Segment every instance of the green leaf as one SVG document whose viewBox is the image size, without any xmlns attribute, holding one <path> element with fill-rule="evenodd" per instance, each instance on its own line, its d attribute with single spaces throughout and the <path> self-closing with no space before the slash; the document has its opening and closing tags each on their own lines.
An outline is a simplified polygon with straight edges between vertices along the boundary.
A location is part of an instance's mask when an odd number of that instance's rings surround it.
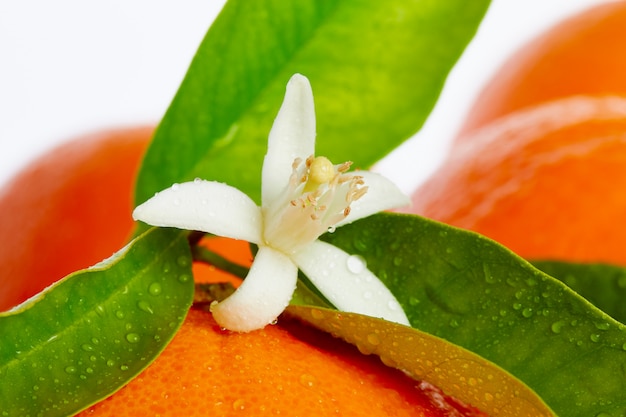
<svg viewBox="0 0 626 417">
<path fill-rule="evenodd" d="M 488 0 L 407 1 L 403 0 L 370 1 L 366 0 L 231 0 L 226 5 L 205 37 L 177 94 L 156 132 L 153 144 L 148 151 L 138 180 L 136 202 L 141 203 L 169 185 L 198 177 L 225 182 L 240 189 L 258 202 L 260 198 L 260 172 L 269 131 L 280 106 L 289 77 L 298 71 L 308 77 L 312 84 L 317 110 L 317 152 L 339 162 L 353 160 L 356 167 L 368 167 L 419 129 L 434 105 L 448 73 L 473 35 L 489 4 Z"/>
<path fill-rule="evenodd" d="M 192 302 L 193 292 L 189 247 L 184 232 L 167 229 L 153 229 L 132 242 L 113 257 L 89 269 L 72 274 L 11 311 L 0 314 L 0 416 L 66 416 L 77 412 L 113 393 L 147 367 L 166 346 L 182 323 Z"/>
<path fill-rule="evenodd" d="M 446 393 L 491 415 L 505 417 L 530 417 L 553 416 L 554 414 L 533 391 L 511 375 L 492 363 L 469 351 L 439 338 L 412 328 L 383 320 L 352 313 L 338 312 L 317 307 L 289 306 L 286 312 L 306 323 L 357 346 L 362 353 L 378 355 L 385 364 L 401 370 L 418 380 L 424 380 L 436 386 Z"/>
<path fill-rule="evenodd" d="M 598 309 L 559 281 L 541 272 L 502 246 L 476 234 L 410 215 L 379 214 L 340 228 L 333 234 L 325 234 L 325 239 L 349 252 L 363 256 L 367 261 L 368 267 L 386 283 L 401 303 L 414 327 L 457 344 L 499 365 L 533 389 L 557 414 L 570 417 L 623 414 L 626 407 L 626 327 Z"/>
<path fill-rule="evenodd" d="M 583 264 L 543 260 L 545 261 L 530 261 L 534 266 L 548 274 L 560 280 L 572 289 L 618 321 L 626 324 L 626 269 L 620 266 L 596 263 L 590 264 Z"/>
</svg>

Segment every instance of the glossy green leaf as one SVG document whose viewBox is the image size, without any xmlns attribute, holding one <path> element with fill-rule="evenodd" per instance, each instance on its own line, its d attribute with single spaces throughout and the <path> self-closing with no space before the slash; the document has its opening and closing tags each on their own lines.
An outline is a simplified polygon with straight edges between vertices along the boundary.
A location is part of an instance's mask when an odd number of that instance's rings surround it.
<svg viewBox="0 0 626 417">
<path fill-rule="evenodd" d="M 194 287 L 190 266 L 190 256 L 186 233 L 169 229 L 153 229 L 134 241 L 111 258 L 89 269 L 70 275 L 14 309 L 0 315 L 0 416 L 68 416 L 115 392 L 151 363 L 166 346 L 182 323 L 192 301 Z"/>
<path fill-rule="evenodd" d="M 378 355 L 385 364 L 401 370 L 418 380 L 424 380 L 436 386 L 446 393 L 491 415 L 505 417 L 530 417 L 553 416 L 554 414 L 533 391 L 508 373 L 492 363 L 469 351 L 439 338 L 409 327 L 370 317 L 351 313 L 339 312 L 315 307 L 289 306 L 287 313 L 306 323 L 357 346 L 362 353 Z"/>
<path fill-rule="evenodd" d="M 497 364 L 527 384 L 559 415 L 571 417 L 622 415 L 626 410 L 626 327 L 598 309 L 559 281 L 541 272 L 500 245 L 479 235 L 414 216 L 404 215 L 380 214 L 340 228 L 333 234 L 325 234 L 325 239 L 349 252 L 363 256 L 367 261 L 368 267 L 387 284 L 403 306 L 413 327 L 453 342 Z"/>
<path fill-rule="evenodd" d="M 372 1 L 368 0 L 229 0 L 202 43 L 180 88 L 158 129 L 139 176 L 135 202 L 141 203 L 169 185 L 198 177 L 225 182 L 240 189 L 260 202 L 260 175 L 268 134 L 283 97 L 287 80 L 296 72 L 306 75 L 312 83 L 317 112 L 317 152 L 339 162 L 352 159 L 357 167 L 366 167 L 378 160 L 419 129 L 434 105 L 449 71 L 473 35 L 488 5 L 488 0 L 407 1 L 403 0 Z"/>
<path fill-rule="evenodd" d="M 584 264 L 553 261 L 532 261 L 533 265 L 548 274 L 558 279 L 615 319 L 626 324 L 626 269 L 620 266 L 605 264 Z"/>
</svg>

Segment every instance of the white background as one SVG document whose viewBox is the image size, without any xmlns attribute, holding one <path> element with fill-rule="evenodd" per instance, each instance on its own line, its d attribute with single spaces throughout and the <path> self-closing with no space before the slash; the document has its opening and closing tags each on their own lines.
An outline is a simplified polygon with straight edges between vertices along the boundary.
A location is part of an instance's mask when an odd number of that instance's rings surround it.
<svg viewBox="0 0 626 417">
<path fill-rule="evenodd" d="M 0 186 L 31 159 L 58 143 L 78 135 L 103 128 L 157 122 L 165 111 L 178 86 L 199 43 L 223 4 L 224 0 L 109 0 L 102 2 L 79 0 L 24 0 L 0 2 Z M 447 144 L 459 126 L 476 93 L 505 59 L 527 40 L 564 17 L 604 0 L 493 0 L 491 7 L 476 36 L 449 78 L 438 105 L 422 131 L 376 168 L 395 180 L 407 193 L 435 168 L 445 153 Z"/>
</svg>

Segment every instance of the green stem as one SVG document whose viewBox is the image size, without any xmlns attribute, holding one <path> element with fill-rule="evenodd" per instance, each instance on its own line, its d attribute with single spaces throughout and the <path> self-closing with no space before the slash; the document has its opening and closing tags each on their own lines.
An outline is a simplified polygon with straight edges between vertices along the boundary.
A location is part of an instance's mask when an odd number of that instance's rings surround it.
<svg viewBox="0 0 626 417">
<path fill-rule="evenodd" d="M 196 261 L 205 263 L 213 266 L 240 278 L 244 279 L 247 276 L 249 269 L 243 266 L 233 262 L 201 246 L 195 245 L 191 247 L 193 259 Z"/>
</svg>

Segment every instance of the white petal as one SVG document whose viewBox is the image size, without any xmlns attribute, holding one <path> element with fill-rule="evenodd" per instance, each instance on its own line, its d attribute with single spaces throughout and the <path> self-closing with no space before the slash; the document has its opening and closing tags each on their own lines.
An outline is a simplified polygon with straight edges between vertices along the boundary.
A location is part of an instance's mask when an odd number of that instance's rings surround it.
<svg viewBox="0 0 626 417">
<path fill-rule="evenodd" d="M 196 181 L 177 184 L 160 192 L 144 203 L 134 209 L 133 218 L 154 226 L 167 227 L 174 227 L 182 229 L 203 231 L 221 236 L 244 240 L 257 244 L 261 242 L 262 230 L 262 216 L 260 208 L 246 195 L 237 189 L 220 182 L 195 180 Z"/>
<path fill-rule="evenodd" d="M 299 74 L 294 74 L 287 84 L 285 97 L 269 135 L 268 150 L 264 160 L 262 176 L 262 191 L 263 207 L 267 207 L 283 190 L 287 184 L 292 171 L 292 164 L 295 158 L 305 159 L 309 156 L 314 154 L 315 140 L 315 114 L 313 96 L 310 84 L 307 78 Z"/>
<path fill-rule="evenodd" d="M 410 198 L 405 194 L 391 181 L 381 175 L 367 171 L 355 171 L 354 174 L 362 176 L 365 184 L 368 188 L 366 194 L 350 205 L 351 210 L 349 215 L 341 221 L 337 223 L 337 227 L 347 224 L 362 218 L 367 217 L 378 212 L 395 208 L 406 206 L 410 204 Z"/>
<path fill-rule="evenodd" d="M 236 292 L 223 301 L 211 306 L 211 310 L 215 319 L 220 326 L 233 331 L 246 332 L 262 328 L 276 320 L 279 314 L 286 308 L 290 301 L 296 286 L 297 276 L 297 267 L 287 256 L 275 250 L 261 245 L 248 275 Z"/>
<path fill-rule="evenodd" d="M 381 318 L 402 324 L 409 325 L 409 321 L 395 297 L 387 288 L 367 267 L 364 260 L 358 256 L 350 255 L 337 247 L 321 241 L 316 241 L 291 257 L 294 261 L 323 295 L 336 307 L 340 310 Z"/>
</svg>

